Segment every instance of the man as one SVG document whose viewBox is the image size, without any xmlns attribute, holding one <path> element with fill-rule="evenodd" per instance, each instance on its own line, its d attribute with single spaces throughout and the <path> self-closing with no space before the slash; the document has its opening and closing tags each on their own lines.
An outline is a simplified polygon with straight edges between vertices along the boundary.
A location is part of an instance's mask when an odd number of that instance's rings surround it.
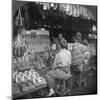
<svg viewBox="0 0 100 100">
<path fill-rule="evenodd" d="M 76 34 L 74 46 L 73 44 L 72 48 L 72 64 L 73 68 L 79 71 L 82 71 L 83 70 L 84 58 L 84 54 L 85 50 L 84 47 L 85 47 L 82 43 L 82 36 L 80 32 L 77 32 Z"/>
<path fill-rule="evenodd" d="M 59 51 L 56 55 L 54 61 L 52 65 L 52 69 L 48 72 L 47 71 L 46 77 L 48 85 L 48 86 L 50 89 L 48 96 L 50 96 L 54 94 L 56 92 L 54 91 L 55 85 L 55 80 L 58 79 L 66 79 L 70 77 L 71 76 L 70 71 L 71 59 L 71 55 L 70 50 L 69 52 L 66 48 L 67 44 L 67 40 L 66 42 L 62 39 L 60 40 L 59 41 L 60 46 Z"/>
</svg>

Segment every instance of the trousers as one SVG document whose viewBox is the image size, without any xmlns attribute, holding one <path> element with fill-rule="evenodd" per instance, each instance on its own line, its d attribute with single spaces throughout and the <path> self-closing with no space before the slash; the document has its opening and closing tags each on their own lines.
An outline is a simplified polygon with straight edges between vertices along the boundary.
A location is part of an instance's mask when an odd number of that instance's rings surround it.
<svg viewBox="0 0 100 100">
<path fill-rule="evenodd" d="M 45 76 L 47 83 L 49 88 L 55 88 L 56 83 L 56 79 L 66 79 L 67 80 L 70 76 L 70 72 L 66 72 L 61 70 L 58 68 L 48 71 L 46 75 Z"/>
</svg>

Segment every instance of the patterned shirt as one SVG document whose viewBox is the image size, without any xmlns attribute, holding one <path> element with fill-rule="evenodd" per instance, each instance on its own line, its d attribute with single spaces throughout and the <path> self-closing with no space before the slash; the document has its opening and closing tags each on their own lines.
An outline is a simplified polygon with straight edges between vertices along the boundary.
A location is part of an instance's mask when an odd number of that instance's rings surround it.
<svg viewBox="0 0 100 100">
<path fill-rule="evenodd" d="M 72 47 L 72 65 L 78 65 L 83 63 L 84 59 L 84 45 L 78 42 L 74 43 L 74 45 Z"/>
<path fill-rule="evenodd" d="M 51 66 L 54 60 L 56 53 L 56 51 L 51 50 L 49 54 L 48 63 L 49 66 Z"/>
</svg>

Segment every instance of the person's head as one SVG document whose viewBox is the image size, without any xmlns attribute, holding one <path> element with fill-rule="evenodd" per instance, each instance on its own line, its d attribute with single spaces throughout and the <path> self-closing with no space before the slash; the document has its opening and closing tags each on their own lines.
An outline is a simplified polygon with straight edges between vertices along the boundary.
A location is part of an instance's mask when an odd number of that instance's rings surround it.
<svg viewBox="0 0 100 100">
<path fill-rule="evenodd" d="M 63 39 L 61 39 L 60 41 L 59 39 L 60 48 L 65 49 L 63 48 L 68 49 L 68 45 L 67 40 Z"/>
<path fill-rule="evenodd" d="M 83 41 L 84 45 L 87 45 L 88 47 L 88 42 L 85 38 Z"/>
<path fill-rule="evenodd" d="M 58 49 L 57 48 L 57 47 L 56 43 L 52 43 L 51 45 L 51 49 L 54 50 Z"/>
<path fill-rule="evenodd" d="M 58 37 L 60 40 L 63 36 L 63 34 L 59 33 L 58 36 Z"/>
<path fill-rule="evenodd" d="M 76 37 L 74 38 L 78 41 L 81 41 L 82 39 L 82 34 L 80 32 L 76 32 Z"/>
</svg>

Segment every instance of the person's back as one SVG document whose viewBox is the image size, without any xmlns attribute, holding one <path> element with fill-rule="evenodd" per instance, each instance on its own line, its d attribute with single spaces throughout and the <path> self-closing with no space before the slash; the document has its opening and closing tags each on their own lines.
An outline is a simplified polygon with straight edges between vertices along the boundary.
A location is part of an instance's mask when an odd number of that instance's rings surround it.
<svg viewBox="0 0 100 100">
<path fill-rule="evenodd" d="M 71 55 L 70 51 L 66 50 L 67 49 L 62 49 L 59 53 L 63 66 L 70 66 L 71 62 Z"/>
<path fill-rule="evenodd" d="M 72 48 L 72 65 L 78 65 L 83 63 L 83 53 L 84 47 L 81 43 L 77 42 L 75 43 L 74 44 Z"/>
</svg>

